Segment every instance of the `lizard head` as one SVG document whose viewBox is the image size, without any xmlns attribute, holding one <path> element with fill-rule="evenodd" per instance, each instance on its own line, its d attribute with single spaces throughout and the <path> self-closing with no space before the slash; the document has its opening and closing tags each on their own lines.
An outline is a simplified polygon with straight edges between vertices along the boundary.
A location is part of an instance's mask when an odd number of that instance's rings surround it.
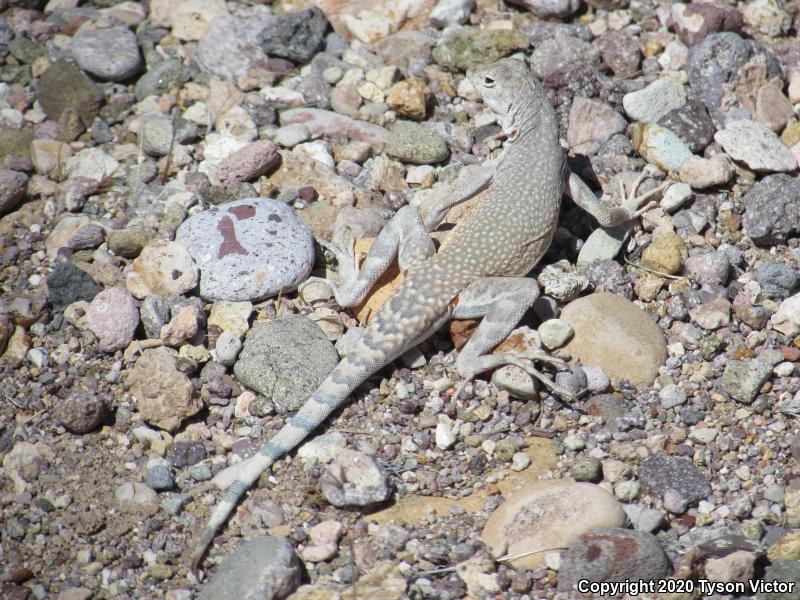
<svg viewBox="0 0 800 600">
<path fill-rule="evenodd" d="M 546 101 L 544 89 L 531 72 L 526 63 L 521 60 L 508 58 L 490 64 L 480 65 L 467 70 L 467 76 L 473 86 L 480 94 L 484 101 L 499 118 L 504 130 L 509 126 L 513 126 L 514 115 L 522 105 L 529 107 Z"/>
</svg>

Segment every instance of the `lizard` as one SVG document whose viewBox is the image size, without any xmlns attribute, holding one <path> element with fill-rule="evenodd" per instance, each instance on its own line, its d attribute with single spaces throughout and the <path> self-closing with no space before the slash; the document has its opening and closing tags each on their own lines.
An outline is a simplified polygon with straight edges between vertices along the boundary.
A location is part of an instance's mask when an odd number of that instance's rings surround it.
<svg viewBox="0 0 800 600">
<path fill-rule="evenodd" d="M 475 66 L 466 72 L 470 82 L 496 116 L 507 141 L 498 159 L 465 168 L 450 195 L 437 199 L 424 219 L 418 207 L 406 205 L 384 226 L 360 267 L 352 250 L 325 243 L 321 244 L 334 253 L 339 265 L 339 283 L 328 282 L 338 303 L 343 307 L 357 306 L 396 257 L 405 279 L 371 319 L 359 340 L 301 407 L 263 447 L 241 467 L 238 477 L 230 483 L 197 541 L 191 556 L 191 570 L 194 574 L 215 535 L 249 487 L 273 463 L 299 445 L 338 408 L 370 376 L 428 338 L 451 318 L 481 319 L 479 326 L 458 354 L 454 367 L 466 382 L 481 373 L 506 364 L 514 364 L 559 392 L 555 384 L 533 366 L 537 360 L 563 368 L 565 361 L 538 350 L 492 354 L 488 353 L 509 335 L 540 293 L 535 279 L 526 276 L 543 256 L 556 230 L 562 196 L 565 192 L 607 228 L 638 217 L 647 207 L 640 207 L 657 189 L 636 197 L 639 179 L 621 205 L 596 196 L 578 176 L 569 171 L 560 141 L 556 115 L 543 87 L 523 60 L 508 58 L 492 64 Z M 430 235 L 451 207 L 486 189 L 486 194 L 452 230 L 447 244 L 436 252 Z"/>
</svg>

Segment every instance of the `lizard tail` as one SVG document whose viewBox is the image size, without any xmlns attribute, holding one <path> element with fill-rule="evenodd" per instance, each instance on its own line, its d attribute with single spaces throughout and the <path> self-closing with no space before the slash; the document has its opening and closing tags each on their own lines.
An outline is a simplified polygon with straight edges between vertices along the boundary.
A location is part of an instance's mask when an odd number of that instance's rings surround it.
<svg viewBox="0 0 800 600">
<path fill-rule="evenodd" d="M 235 481 L 230 484 L 198 539 L 191 555 L 191 572 L 195 574 L 202 559 L 218 530 L 225 522 L 243 495 L 267 468 L 298 445 L 332 413 L 336 410 L 361 383 L 396 357 L 396 353 L 374 344 L 366 333 L 352 351 L 341 361 L 300 409 L 256 455 L 248 461 Z"/>
</svg>

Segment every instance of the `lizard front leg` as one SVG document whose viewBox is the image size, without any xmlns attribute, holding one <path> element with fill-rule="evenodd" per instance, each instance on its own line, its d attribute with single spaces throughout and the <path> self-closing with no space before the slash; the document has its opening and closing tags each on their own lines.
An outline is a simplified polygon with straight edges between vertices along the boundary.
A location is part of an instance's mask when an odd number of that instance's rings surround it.
<svg viewBox="0 0 800 600">
<path fill-rule="evenodd" d="M 623 189 L 622 193 L 623 203 L 619 205 L 597 197 L 581 178 L 571 171 L 567 171 L 565 191 L 575 203 L 594 217 L 602 227 L 614 227 L 639 216 L 654 205 L 653 201 L 648 202 L 652 197 L 665 190 L 668 184 L 664 183 L 652 190 L 641 195 L 637 195 L 638 188 L 648 175 L 647 171 L 643 171 L 634 183 L 630 192 L 626 197 Z"/>
</svg>

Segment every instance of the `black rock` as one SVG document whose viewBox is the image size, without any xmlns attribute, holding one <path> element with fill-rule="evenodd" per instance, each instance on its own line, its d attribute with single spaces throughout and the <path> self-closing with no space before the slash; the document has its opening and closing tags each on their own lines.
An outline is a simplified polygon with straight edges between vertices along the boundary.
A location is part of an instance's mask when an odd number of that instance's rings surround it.
<svg viewBox="0 0 800 600">
<path fill-rule="evenodd" d="M 198 441 L 194 442 L 176 442 L 172 445 L 167 453 L 166 459 L 176 468 L 181 468 L 194 465 L 206 458 L 207 454 L 204 446 L 201 442 Z"/>
<path fill-rule="evenodd" d="M 328 22 L 322 11 L 317 6 L 297 13 L 288 13 L 277 17 L 263 29 L 259 37 L 262 49 L 268 55 L 272 57 L 284 58 L 296 63 L 305 63 L 323 48 Z"/>
<path fill-rule="evenodd" d="M 62 262 L 57 264 L 53 271 L 47 278 L 47 283 L 50 301 L 55 311 L 60 311 L 70 304 L 77 301 L 91 301 L 103 288 L 87 273 L 70 262 Z"/>
</svg>

